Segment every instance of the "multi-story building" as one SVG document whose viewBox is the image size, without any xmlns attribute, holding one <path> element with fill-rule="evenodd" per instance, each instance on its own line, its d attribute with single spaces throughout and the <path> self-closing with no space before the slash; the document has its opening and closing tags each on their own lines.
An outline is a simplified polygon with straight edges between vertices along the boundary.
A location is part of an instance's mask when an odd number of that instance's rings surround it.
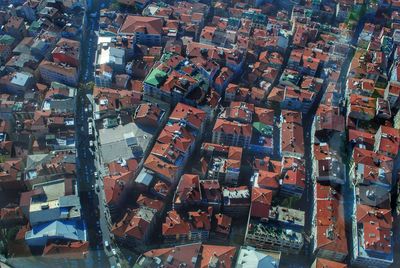
<svg viewBox="0 0 400 268">
<path fill-rule="evenodd" d="M 314 262 L 311 267 L 312 268 L 327 268 L 325 267 L 334 268 L 346 268 L 348 267 L 346 264 L 322 258 L 316 258 Z"/>
<path fill-rule="evenodd" d="M 344 175 L 345 166 L 338 152 L 334 151 L 327 143 L 315 143 L 313 150 L 313 175 L 316 181 L 321 182 L 328 182 L 331 184 L 345 184 Z"/>
<path fill-rule="evenodd" d="M 222 191 L 223 201 L 223 213 L 229 216 L 234 217 L 241 217 L 247 215 L 249 210 L 251 201 L 250 198 L 250 192 L 247 186 L 241 186 L 237 187 L 224 187 Z"/>
<path fill-rule="evenodd" d="M 19 40 L 21 40 L 25 35 L 26 37 L 26 29 L 24 21 L 24 19 L 20 17 L 16 16 L 10 16 L 4 25 L 4 27 L 3 31 L 8 34 Z"/>
<path fill-rule="evenodd" d="M 189 208 L 193 206 L 200 206 L 202 199 L 202 193 L 200 189 L 200 183 L 198 175 L 188 174 L 184 174 L 181 178 L 178 184 L 173 200 L 173 210 L 179 210 L 183 208 Z"/>
<path fill-rule="evenodd" d="M 249 217 L 249 221 L 247 227 L 245 239 L 245 245 L 252 246 L 262 249 L 273 250 L 278 250 L 290 254 L 296 254 L 300 253 L 304 245 L 304 238 L 302 233 L 304 225 L 304 212 L 296 210 L 280 207 L 273 207 L 270 211 L 268 220 L 267 221 L 256 218 Z"/>
<path fill-rule="evenodd" d="M 353 243 L 352 241 L 353 252 L 351 264 L 360 267 L 389 267 L 393 262 L 393 239 L 392 226 L 393 218 L 389 209 L 379 209 L 364 205 L 358 204 L 356 210 L 356 216 L 352 221 Z"/>
<path fill-rule="evenodd" d="M 208 208 L 208 207 L 212 207 L 214 212 L 216 213 L 220 212 L 223 200 L 221 189 L 221 187 L 218 180 L 202 180 L 200 181 L 200 185 L 202 196 L 202 206 Z"/>
<path fill-rule="evenodd" d="M 316 196 L 314 205 L 316 213 L 313 217 L 312 227 L 313 239 L 313 253 L 318 257 L 341 262 L 347 257 L 348 253 L 347 239 L 346 236 L 343 203 L 341 199 L 341 195 L 331 186 L 325 186 L 318 183 L 316 185 Z"/>
<path fill-rule="evenodd" d="M 162 232 L 165 242 L 169 243 L 184 242 L 193 241 L 191 242 L 202 241 L 208 239 L 211 226 L 211 220 L 209 212 L 200 211 L 194 212 L 188 212 L 188 219 L 183 219 L 176 210 L 172 210 L 167 213 L 165 222 L 162 226 Z"/>
<path fill-rule="evenodd" d="M 164 203 L 159 200 L 153 199 L 143 195 L 140 195 L 137 201 L 139 208 L 133 209 L 128 209 L 127 211 L 121 220 L 113 225 L 111 232 L 115 235 L 115 237 L 124 244 L 133 247 L 137 247 L 145 245 L 149 243 L 154 235 L 154 231 L 159 219 L 160 214 L 161 214 L 164 207 Z"/>
<path fill-rule="evenodd" d="M 239 179 L 239 175 L 241 166 L 242 148 L 238 147 L 230 146 L 225 146 L 217 144 L 207 143 L 202 143 L 202 151 L 205 155 L 201 160 L 203 168 L 204 177 L 208 179 L 217 180 L 222 183 L 230 185 L 237 185 Z"/>
<path fill-rule="evenodd" d="M 295 157 L 299 158 L 303 158 L 304 154 L 304 142 L 302 121 L 302 117 L 300 112 L 290 111 L 286 110 L 282 111 L 281 120 L 282 124 L 280 130 L 280 139 L 281 143 L 280 148 L 280 154 L 283 156 Z"/>
<path fill-rule="evenodd" d="M 281 256 L 281 252 L 277 251 L 270 251 L 257 249 L 253 247 L 249 246 L 241 246 L 239 250 L 235 268 L 254 267 L 261 267 L 278 268 L 279 266 Z"/>
<path fill-rule="evenodd" d="M 398 129 L 382 125 L 381 125 L 376 134 L 375 133 L 375 138 L 374 151 L 378 153 L 383 154 L 389 157 L 394 158 L 397 156 L 399 150 L 400 142 L 400 134 Z"/>
<path fill-rule="evenodd" d="M 207 120 L 207 115 L 204 111 L 182 103 L 178 103 L 172 112 L 166 125 L 158 137 L 155 145 L 151 151 L 144 164 L 145 169 L 157 175 L 168 183 L 171 184 L 176 185 L 190 156 L 193 152 L 202 136 Z"/>
<path fill-rule="evenodd" d="M 46 61 L 47 60 L 43 60 L 39 65 L 39 69 L 41 77 L 45 82 L 49 84 L 55 81 L 66 85 L 73 86 L 78 86 L 79 76 L 78 69 L 75 67 L 69 66 L 65 64 Z"/>
<path fill-rule="evenodd" d="M 307 90 L 292 88 L 294 87 L 287 87 L 289 86 L 285 87 L 283 100 L 280 104 L 281 108 L 283 109 L 287 109 L 291 110 L 300 111 L 303 113 L 307 113 L 311 107 L 315 98 L 316 97 L 314 93 Z"/>
<path fill-rule="evenodd" d="M 180 245 L 169 248 L 152 249 L 140 256 L 134 266 L 139 268 L 156 267 L 162 266 L 167 267 L 217 267 L 222 266 L 229 267 L 233 267 L 235 255 L 236 255 L 236 247 L 230 246 L 222 246 L 210 245 L 199 243 L 192 243 L 190 244 Z"/>
<path fill-rule="evenodd" d="M 376 99 L 374 98 L 366 97 L 359 95 L 352 94 L 350 97 L 348 104 L 347 111 L 347 116 L 354 119 L 363 120 L 367 120 L 365 121 L 371 120 L 375 117 L 376 107 Z"/>
<path fill-rule="evenodd" d="M 213 143 L 231 146 L 235 146 L 247 148 L 250 143 L 252 135 L 252 126 L 249 124 L 244 124 L 236 122 L 233 122 L 223 119 L 218 118 L 216 122 L 213 129 L 212 140 Z"/>
<path fill-rule="evenodd" d="M 201 73 L 199 68 L 194 65 L 190 65 L 191 61 L 189 59 L 177 54 L 171 53 L 164 53 L 159 62 L 154 65 L 152 70 L 148 74 L 145 79 L 143 85 L 145 98 L 147 96 L 166 102 L 175 103 L 183 102 L 196 107 L 198 103 L 202 101 L 209 91 L 209 79 Z M 189 69 L 188 66 L 192 66 Z"/>
<path fill-rule="evenodd" d="M 52 57 L 55 63 L 64 63 L 74 67 L 79 68 L 80 52 L 80 42 L 77 41 L 64 38 L 62 38 L 57 42 L 56 46 L 52 52 Z"/>
<path fill-rule="evenodd" d="M 376 153 L 372 151 L 356 147 L 355 147 L 353 151 L 353 160 L 350 164 L 349 176 L 352 181 L 355 185 L 360 184 L 368 185 L 373 184 L 389 189 L 391 189 L 392 185 L 392 181 L 393 159 L 382 154 Z"/>
<path fill-rule="evenodd" d="M 6 92 L 10 94 L 13 94 L 22 95 L 27 91 L 32 90 L 34 85 L 34 77 L 31 73 L 25 72 L 15 72 L 13 73 L 7 74 L 1 77 L 0 78 L 0 87 Z"/>
<path fill-rule="evenodd" d="M 71 241 L 87 241 L 87 233 L 85 224 L 81 217 L 81 208 L 76 181 L 69 179 L 60 179 L 34 185 L 32 189 L 41 189 L 41 191 L 26 197 L 31 199 L 29 201 L 29 210 L 24 210 L 29 214 L 29 219 L 32 229 L 25 234 L 25 239 L 27 244 L 32 247 L 44 247 L 48 242 L 57 241 L 57 240 L 66 242 Z"/>
<path fill-rule="evenodd" d="M 163 23 L 163 19 L 155 17 L 146 17 L 140 16 L 128 15 L 124 22 L 119 30 L 119 35 L 134 36 L 134 42 L 138 44 L 153 46 L 161 45 L 161 38 Z"/>
</svg>

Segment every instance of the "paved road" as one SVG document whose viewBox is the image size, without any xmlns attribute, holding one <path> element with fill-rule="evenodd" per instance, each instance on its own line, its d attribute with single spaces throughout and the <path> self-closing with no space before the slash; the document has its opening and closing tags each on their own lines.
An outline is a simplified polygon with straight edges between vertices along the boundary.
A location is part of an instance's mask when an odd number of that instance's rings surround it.
<svg viewBox="0 0 400 268">
<path fill-rule="evenodd" d="M 97 179 L 94 175 L 96 170 L 95 160 L 95 152 L 90 146 L 90 141 L 95 138 L 89 135 L 89 124 L 92 108 L 89 100 L 86 95 L 91 93 L 86 89 L 80 89 L 78 93 L 77 100 L 76 120 L 78 177 L 81 201 L 83 209 L 83 214 L 87 224 L 88 228 L 90 247 L 89 257 L 94 267 L 117 267 L 117 259 L 112 255 L 110 250 L 104 247 L 104 241 L 110 241 L 109 227 L 105 216 L 104 197 L 104 193 L 101 189 L 102 185 L 102 181 Z M 81 42 L 81 83 L 84 84 L 93 81 L 95 54 L 97 46 L 97 37 L 96 32 L 99 27 L 99 7 L 103 4 L 96 0 L 94 1 L 88 1 L 87 13 L 85 18 L 85 22 L 83 36 Z M 98 184 L 100 191 L 96 190 L 95 184 Z"/>
<path fill-rule="evenodd" d="M 92 140 L 96 145 L 96 133 L 92 116 L 91 92 L 87 89 L 81 89 L 79 93 L 76 113 L 78 148 L 77 148 L 79 168 L 81 197 L 83 205 L 84 213 L 89 230 L 89 239 L 92 250 L 89 255 L 94 259 L 94 266 L 101 267 L 118 267 L 119 263 L 118 256 L 113 256 L 111 248 L 115 247 L 111 244 L 109 212 L 104 203 L 105 198 L 102 178 L 105 172 L 98 172 L 101 166 L 95 148 L 89 146 Z M 100 6 L 105 6 L 105 1 L 93 0 L 95 1 L 88 1 L 87 13 L 81 46 L 81 83 L 85 84 L 89 82 L 94 82 L 94 74 L 95 68 L 94 64 L 97 46 L 97 35 L 96 33 L 99 29 L 99 12 Z M 89 121 L 92 125 L 93 134 L 89 136 Z M 106 241 L 110 244 L 110 247 L 105 247 Z M 94 176 L 97 172 L 98 176 Z"/>
</svg>

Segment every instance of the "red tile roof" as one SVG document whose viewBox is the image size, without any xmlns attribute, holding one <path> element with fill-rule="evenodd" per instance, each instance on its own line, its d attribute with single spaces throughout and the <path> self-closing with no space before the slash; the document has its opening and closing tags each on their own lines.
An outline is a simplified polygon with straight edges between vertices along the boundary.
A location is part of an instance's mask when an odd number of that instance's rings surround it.
<svg viewBox="0 0 400 268">
<path fill-rule="evenodd" d="M 259 107 L 255 107 L 254 120 L 265 124 L 268 125 L 273 126 L 274 122 L 274 110 L 270 109 L 263 108 Z"/>
<path fill-rule="evenodd" d="M 178 169 L 178 167 L 172 164 L 170 164 L 164 161 L 158 157 L 152 154 L 150 154 L 146 160 L 144 164 L 146 168 L 151 170 L 157 174 L 164 176 L 164 178 L 168 179 L 170 183 L 174 182 L 176 178 L 176 173 Z"/>
<path fill-rule="evenodd" d="M 379 209 L 373 208 L 365 205 L 357 204 L 357 222 L 363 225 L 364 232 L 364 245 L 367 250 L 369 250 L 381 252 L 388 253 L 392 251 L 391 230 L 392 228 L 393 218 L 390 210 L 386 209 Z"/>
<path fill-rule="evenodd" d="M 197 129 L 199 129 L 205 121 L 207 117 L 207 114 L 203 111 L 199 109 L 182 103 L 178 103 L 173 110 L 170 116 L 170 120 L 175 121 L 185 120 L 192 126 Z"/>
<path fill-rule="evenodd" d="M 201 243 L 195 243 L 191 244 L 187 244 L 168 248 L 153 249 L 144 253 L 144 256 L 152 258 L 158 257 L 157 258 L 161 259 L 163 267 L 168 268 L 175 268 L 180 266 L 180 264 L 185 263 L 187 268 L 195 268 L 197 263 L 193 264 L 192 261 L 194 257 L 197 258 L 201 253 Z M 173 256 L 171 257 L 168 256 Z"/>
<path fill-rule="evenodd" d="M 305 184 L 306 176 L 304 168 L 301 165 L 301 167 L 289 169 L 285 174 L 282 181 L 282 185 L 293 185 L 300 188 L 305 188 Z"/>
<path fill-rule="evenodd" d="M 226 215 L 220 213 L 215 215 L 216 225 L 216 230 L 214 230 L 218 233 L 221 233 L 227 235 L 229 235 L 231 227 L 232 219 L 232 218 Z"/>
<path fill-rule="evenodd" d="M 319 250 L 327 250 L 333 252 L 337 252 L 342 254 L 346 256 L 348 253 L 347 242 L 345 230 L 345 226 L 343 204 L 338 201 L 340 200 L 332 199 L 321 199 L 317 201 L 317 213 L 316 217 L 317 235 L 317 245 L 316 245 Z"/>
<path fill-rule="evenodd" d="M 236 247 L 229 246 L 225 246 L 207 245 L 203 244 L 201 257 L 202 256 L 199 268 L 206 268 L 210 267 L 209 265 L 213 263 L 217 263 L 217 267 L 219 266 L 229 268 L 233 267 L 234 263 L 233 261 L 236 253 Z"/>
<path fill-rule="evenodd" d="M 182 156 L 183 152 L 179 151 L 178 148 L 174 147 L 174 143 L 164 144 L 157 141 L 153 147 L 151 154 L 157 157 L 170 164 L 174 164 L 180 159 L 182 159 Z"/>
<path fill-rule="evenodd" d="M 89 242 L 87 241 L 80 241 L 76 242 L 69 242 L 65 244 L 59 244 L 51 243 L 46 245 L 43 251 L 43 256 L 48 257 L 54 258 L 77 259 L 82 259 L 86 257 L 89 251 Z"/>
<path fill-rule="evenodd" d="M 190 231 L 190 226 L 188 222 L 185 222 L 175 210 L 172 210 L 167 213 L 166 219 L 162 226 L 162 232 L 164 236 L 187 235 L 188 235 Z"/>
<path fill-rule="evenodd" d="M 166 125 L 164 128 L 161 132 L 157 140 L 161 143 L 168 144 L 170 144 L 175 148 L 184 153 L 188 151 L 190 146 L 193 144 L 195 137 L 184 127 L 178 123 L 175 123 L 171 125 Z"/>
<path fill-rule="evenodd" d="M 23 159 L 19 158 L 12 158 L 14 159 L 9 159 L 2 163 L 0 163 L 0 182 L 3 182 L 16 181 L 21 179 L 20 176 L 23 166 Z"/>
<path fill-rule="evenodd" d="M 164 203 L 164 202 L 159 200 L 148 197 L 142 194 L 140 194 L 140 195 L 136 201 L 136 203 L 140 206 L 151 208 L 159 212 L 161 211 L 165 204 Z"/>
<path fill-rule="evenodd" d="M 126 185 L 133 177 L 134 172 L 130 171 L 116 175 L 110 175 L 103 178 L 104 183 L 105 199 L 107 203 L 113 203 L 118 204 L 119 200 L 120 202 L 121 195 L 125 187 L 125 183 Z"/>
<path fill-rule="evenodd" d="M 272 196 L 273 194 L 271 190 L 259 188 L 258 187 L 254 187 L 252 188 L 251 201 L 251 207 L 250 214 L 252 217 L 267 218 L 268 218 L 272 200 Z"/>
<path fill-rule="evenodd" d="M 343 132 L 345 128 L 345 118 L 344 116 L 340 114 L 340 110 L 339 107 L 330 106 L 322 104 L 320 104 L 316 113 L 317 118 L 316 123 L 316 130 L 332 130 L 340 132 Z"/>
<path fill-rule="evenodd" d="M 212 210 L 210 206 L 210 211 L 204 212 L 206 211 L 191 211 L 188 213 L 190 224 L 191 230 L 205 230 L 209 231 L 211 228 L 211 220 Z"/>
<path fill-rule="evenodd" d="M 120 29 L 120 32 L 123 33 L 132 34 L 136 32 L 143 32 L 149 34 L 161 34 L 161 32 L 163 24 L 163 20 L 160 18 L 152 17 L 148 17 L 138 16 L 128 15 Z"/>
<path fill-rule="evenodd" d="M 398 129 L 382 125 L 381 125 L 379 131 L 378 129 L 378 133 L 380 133 L 379 148 L 377 148 L 379 152 L 384 153 L 395 156 L 398 154 L 400 143 L 400 134 Z"/>
<path fill-rule="evenodd" d="M 217 119 L 213 129 L 213 132 L 223 132 L 227 134 L 240 135 L 238 136 L 251 137 L 252 135 L 252 126 L 249 124 L 245 124 L 234 122 L 218 118 L 220 119 Z"/>
<path fill-rule="evenodd" d="M 200 185 L 199 177 L 198 175 L 188 174 L 184 174 L 181 178 L 176 191 L 174 203 L 177 204 L 191 203 L 196 202 L 200 202 L 202 198 L 201 196 Z"/>
<path fill-rule="evenodd" d="M 273 172 L 267 171 L 259 170 L 258 175 L 259 173 L 258 182 L 258 186 L 262 188 L 273 190 L 278 190 L 280 186 L 279 183 L 279 181 L 280 173 Z"/>
<path fill-rule="evenodd" d="M 378 167 L 383 169 L 387 172 L 391 172 L 393 167 L 393 159 L 384 155 L 375 152 L 360 148 L 356 147 L 355 146 L 353 153 L 353 157 L 355 164 L 360 163 L 365 165 L 366 166 Z"/>
<path fill-rule="evenodd" d="M 148 125 L 151 125 L 158 126 L 158 122 L 160 118 L 162 111 L 157 105 L 150 103 L 143 103 L 145 104 L 140 104 L 138 108 L 136 109 L 134 117 L 135 122 L 140 123 L 142 122 Z"/>
<path fill-rule="evenodd" d="M 282 113 L 284 120 L 281 127 L 282 131 L 281 140 L 281 152 L 294 153 L 301 155 L 305 154 L 304 153 L 304 144 L 303 129 L 301 121 L 301 113 L 282 111 Z"/>
<path fill-rule="evenodd" d="M 362 130 L 350 129 L 349 130 L 349 141 L 353 141 L 360 144 L 364 144 L 373 147 L 375 142 L 375 135 L 371 133 Z"/>
<path fill-rule="evenodd" d="M 320 258 L 316 258 L 315 262 L 316 264 L 315 268 L 347 268 L 347 265 L 342 263 L 337 262 L 326 259 Z"/>
<path fill-rule="evenodd" d="M 140 213 L 140 209 L 132 210 L 128 209 L 123 218 L 118 222 L 113 225 L 111 232 L 116 236 L 121 237 L 130 236 L 136 239 L 141 240 L 144 238 L 145 234 L 150 226 L 150 221 L 153 219 L 146 219 L 142 217 Z"/>
</svg>

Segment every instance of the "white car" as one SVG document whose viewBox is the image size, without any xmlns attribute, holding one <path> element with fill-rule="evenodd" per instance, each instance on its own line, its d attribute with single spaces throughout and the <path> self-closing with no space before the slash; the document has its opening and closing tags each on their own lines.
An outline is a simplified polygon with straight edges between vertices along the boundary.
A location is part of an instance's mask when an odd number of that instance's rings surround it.
<svg viewBox="0 0 400 268">
<path fill-rule="evenodd" d="M 113 248 L 111 251 L 114 256 L 117 255 L 116 249 Z"/>
</svg>

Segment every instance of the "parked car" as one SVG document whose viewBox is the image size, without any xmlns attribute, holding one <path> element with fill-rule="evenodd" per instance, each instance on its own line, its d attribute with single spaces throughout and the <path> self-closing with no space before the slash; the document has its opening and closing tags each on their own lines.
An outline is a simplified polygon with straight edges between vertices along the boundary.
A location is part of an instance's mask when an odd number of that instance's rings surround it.
<svg viewBox="0 0 400 268">
<path fill-rule="evenodd" d="M 106 241 L 104 241 L 104 245 L 107 250 L 110 250 L 111 248 L 109 243 L 106 239 Z"/>
</svg>

